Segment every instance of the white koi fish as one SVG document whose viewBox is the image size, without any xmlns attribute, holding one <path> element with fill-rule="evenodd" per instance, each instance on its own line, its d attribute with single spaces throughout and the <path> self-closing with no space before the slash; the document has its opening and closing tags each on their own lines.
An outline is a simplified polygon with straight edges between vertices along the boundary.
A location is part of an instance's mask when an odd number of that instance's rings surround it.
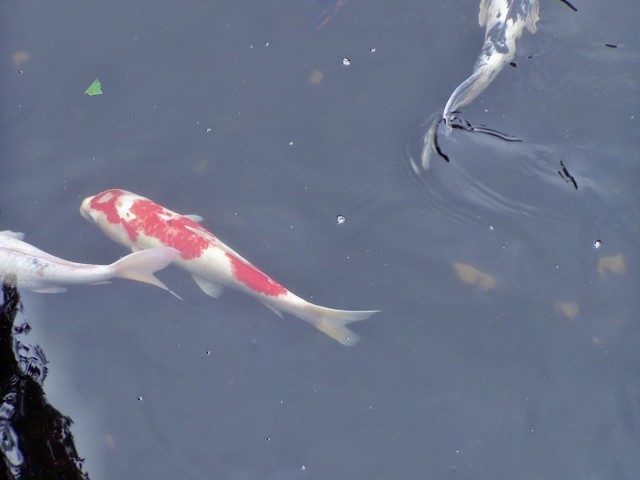
<svg viewBox="0 0 640 480">
<path fill-rule="evenodd" d="M 96 224 L 109 238 L 136 251 L 155 247 L 170 246 L 180 251 L 180 256 L 173 263 L 190 273 L 197 284 L 206 294 L 216 298 L 220 296 L 223 286 L 229 286 L 250 294 L 280 316 L 286 312 L 306 321 L 343 345 L 351 346 L 357 342 L 359 336 L 345 326 L 349 323 L 366 319 L 378 311 L 349 311 L 332 309 L 313 304 L 295 295 L 254 266 L 200 225 L 201 218 L 194 215 L 181 215 L 165 208 L 144 197 L 120 189 L 111 189 L 83 200 L 80 210 L 82 216 Z"/>
<path fill-rule="evenodd" d="M 474 66 L 472 75 L 456 88 L 449 99 L 444 109 L 442 117 L 447 125 L 458 110 L 472 102 L 493 80 L 500 72 L 506 64 L 513 60 L 516 50 L 516 42 L 521 36 L 526 27 L 533 34 L 536 30 L 536 23 L 539 19 L 539 0 L 482 0 L 480 4 L 479 19 L 480 26 L 486 26 L 484 46 Z"/>
<path fill-rule="evenodd" d="M 170 291 L 153 273 L 169 265 L 180 254 L 175 248 L 166 247 L 153 249 L 131 254 L 109 265 L 96 265 L 71 262 L 51 255 L 23 241 L 23 234 L 9 231 L 0 231 L 0 281 L 15 283 L 18 288 L 24 288 L 43 293 L 58 293 L 66 290 L 60 285 L 92 284 L 105 283 L 114 278 L 123 278 L 148 283 Z"/>
</svg>

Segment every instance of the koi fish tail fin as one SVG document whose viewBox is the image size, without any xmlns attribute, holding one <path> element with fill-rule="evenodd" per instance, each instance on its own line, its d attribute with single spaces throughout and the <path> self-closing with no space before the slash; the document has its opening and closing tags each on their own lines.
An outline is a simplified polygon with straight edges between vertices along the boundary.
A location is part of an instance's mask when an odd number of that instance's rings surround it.
<svg viewBox="0 0 640 480">
<path fill-rule="evenodd" d="M 146 283 L 151 284 L 168 291 L 178 298 L 181 298 L 170 290 L 166 285 L 153 275 L 155 272 L 164 268 L 174 261 L 180 254 L 179 250 L 169 247 L 158 247 L 135 252 L 124 257 L 110 265 L 114 272 L 114 277 L 123 278 Z"/>
<path fill-rule="evenodd" d="M 308 322 L 327 335 L 346 346 L 352 346 L 356 344 L 359 339 L 358 335 L 345 326 L 353 322 L 365 320 L 379 310 L 365 311 L 352 311 L 332 309 L 316 305 L 312 305 L 298 316 Z"/>
</svg>

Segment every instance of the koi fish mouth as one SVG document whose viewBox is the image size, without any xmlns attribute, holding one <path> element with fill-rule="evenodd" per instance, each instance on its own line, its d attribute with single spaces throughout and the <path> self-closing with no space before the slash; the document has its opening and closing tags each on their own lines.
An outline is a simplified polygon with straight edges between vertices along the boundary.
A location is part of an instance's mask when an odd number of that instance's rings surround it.
<svg viewBox="0 0 640 480">
<path fill-rule="evenodd" d="M 89 221 L 96 222 L 96 216 L 95 212 L 91 209 L 90 204 L 94 196 L 92 196 L 84 199 L 81 205 L 80 209 L 80 213 L 82 217 Z"/>
</svg>

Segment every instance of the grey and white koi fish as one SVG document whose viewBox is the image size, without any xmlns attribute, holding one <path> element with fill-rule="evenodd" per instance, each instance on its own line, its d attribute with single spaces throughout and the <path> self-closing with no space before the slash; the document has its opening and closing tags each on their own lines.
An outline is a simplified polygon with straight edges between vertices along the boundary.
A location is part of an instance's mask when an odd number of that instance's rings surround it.
<svg viewBox="0 0 640 480">
<path fill-rule="evenodd" d="M 472 102 L 493 80 L 500 72 L 506 64 L 513 60 L 516 50 L 516 42 L 521 36 L 525 28 L 534 34 L 536 30 L 536 24 L 539 19 L 539 0 L 482 0 L 480 4 L 479 19 L 480 26 L 485 26 L 485 41 L 481 52 L 474 66 L 472 75 L 456 88 L 450 97 L 443 111 L 443 118 L 447 125 L 458 110 Z"/>
<path fill-rule="evenodd" d="M 49 254 L 23 241 L 24 234 L 10 231 L 0 231 L 0 281 L 16 283 L 17 287 L 44 293 L 56 293 L 65 291 L 64 285 L 89 284 L 104 283 L 113 278 L 123 278 L 151 284 L 170 291 L 153 273 L 164 268 L 174 261 L 179 254 L 176 249 L 169 247 L 156 248 L 128 255 L 110 265 L 96 265 L 71 262 Z"/>
<path fill-rule="evenodd" d="M 534 34 L 536 30 L 536 24 L 539 19 L 539 0 L 481 0 L 479 14 L 479 25 L 485 27 L 485 40 L 480 54 L 474 66 L 472 74 L 454 90 L 446 104 L 442 115 L 434 121 L 424 136 L 423 148 L 421 158 L 421 168 L 425 170 L 429 169 L 431 153 L 435 151 L 442 155 L 437 145 L 437 130 L 440 123 L 445 122 L 447 134 L 451 131 L 452 123 L 460 109 L 471 103 L 480 93 L 484 91 L 501 71 L 505 65 L 513 60 L 516 50 L 516 42 L 522 35 L 525 28 Z M 412 166 L 418 174 L 420 167 L 412 161 Z"/>
<path fill-rule="evenodd" d="M 345 325 L 368 318 L 377 311 L 352 311 L 332 309 L 313 304 L 295 295 L 242 257 L 213 234 L 198 223 L 203 219 L 194 215 L 181 215 L 137 194 L 119 189 L 111 189 L 94 196 L 86 198 L 79 209 L 83 217 L 97 225 L 109 238 L 136 251 L 159 246 L 169 246 L 180 250 L 180 257 L 176 258 L 175 264 L 190 273 L 197 284 L 206 294 L 217 298 L 222 292 L 223 286 L 229 286 L 251 295 L 280 316 L 286 312 L 306 321 L 327 335 L 344 345 L 351 346 L 357 342 L 359 336 Z"/>
</svg>

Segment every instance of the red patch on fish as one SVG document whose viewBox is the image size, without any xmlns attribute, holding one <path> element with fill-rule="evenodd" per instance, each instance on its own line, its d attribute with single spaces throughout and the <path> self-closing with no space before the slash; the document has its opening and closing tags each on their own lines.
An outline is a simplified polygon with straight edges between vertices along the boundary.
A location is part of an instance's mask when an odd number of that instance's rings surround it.
<svg viewBox="0 0 640 480">
<path fill-rule="evenodd" d="M 122 190 L 112 189 L 95 196 L 90 203 L 90 207 L 93 209 L 104 213 L 108 222 L 114 224 L 121 223 L 121 218 L 117 209 L 118 198 L 124 193 Z"/>
<path fill-rule="evenodd" d="M 284 295 L 288 292 L 284 287 L 272 279 L 252 265 L 245 262 L 229 252 L 225 253 L 231 264 L 232 272 L 236 279 L 243 283 L 253 290 L 259 293 L 270 296 L 279 296 Z"/>
<path fill-rule="evenodd" d="M 201 256 L 203 251 L 210 246 L 211 240 L 199 235 L 191 230 L 198 230 L 208 235 L 214 236 L 194 221 L 170 211 L 147 199 L 134 200 L 129 212 L 135 217 L 129 221 L 122 219 L 123 224 L 130 238 L 134 241 L 140 232 L 157 239 L 167 246 L 173 247 L 181 252 L 181 257 L 186 260 Z"/>
</svg>

